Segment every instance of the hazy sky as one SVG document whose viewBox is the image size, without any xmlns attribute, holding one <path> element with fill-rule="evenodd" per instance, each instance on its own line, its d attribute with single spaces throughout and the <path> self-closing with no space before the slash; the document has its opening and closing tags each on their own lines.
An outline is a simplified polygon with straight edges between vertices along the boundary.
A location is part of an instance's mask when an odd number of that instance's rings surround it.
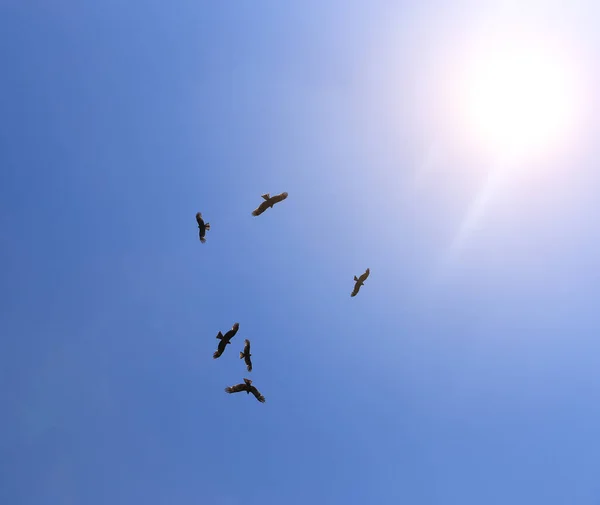
<svg viewBox="0 0 600 505">
<path fill-rule="evenodd" d="M 600 501 L 600 312 L 600 172 L 599 168 L 600 8 L 593 1 L 549 6 L 550 2 L 423 1 L 419 2 L 145 1 L 4 0 L 0 2 L 0 397 L 0 503 L 13 505 L 226 504 L 598 505 Z M 578 92 L 571 92 L 572 124 L 545 146 L 516 160 L 485 148 L 464 123 L 461 78 L 472 53 L 492 31 L 499 40 L 514 39 L 517 28 L 562 61 Z M 247 394 L 226 395 L 224 388 L 242 381 L 249 376 L 267 399 L 263 405 Z M 255 218 L 251 214 L 263 194 L 286 191 L 289 199 Z M 213 361 L 217 334 L 238 321 L 241 327 L 222 357 Z M 238 357 L 245 338 L 252 340 L 254 370 L 249 374 Z M 212 225 L 205 244 L 199 243 L 194 215 L 199 210 Z M 372 274 L 356 298 L 351 298 L 352 278 L 369 267 Z"/>
</svg>

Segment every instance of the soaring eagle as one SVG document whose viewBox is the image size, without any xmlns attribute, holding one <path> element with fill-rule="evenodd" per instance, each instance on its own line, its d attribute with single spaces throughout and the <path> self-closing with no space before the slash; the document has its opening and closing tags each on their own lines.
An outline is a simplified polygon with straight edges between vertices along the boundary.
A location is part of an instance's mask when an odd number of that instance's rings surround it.
<svg viewBox="0 0 600 505">
<path fill-rule="evenodd" d="M 240 359 L 245 359 L 245 363 L 247 367 L 247 369 L 250 373 L 252 370 L 252 366 L 250 348 L 250 341 L 247 339 L 245 339 L 245 344 L 243 352 L 240 352 Z"/>
<path fill-rule="evenodd" d="M 225 349 L 227 345 L 231 343 L 230 340 L 234 337 L 237 332 L 239 328 L 239 323 L 236 322 L 228 332 L 224 335 L 219 331 L 216 338 L 220 340 L 217 351 L 213 354 L 213 358 L 215 359 L 221 356 Z"/>
<path fill-rule="evenodd" d="M 262 195 L 262 197 L 264 200 L 252 213 L 253 216 L 257 216 L 261 214 L 268 208 L 272 208 L 274 204 L 281 202 L 287 198 L 288 194 L 286 191 L 280 194 L 271 197 L 269 193 Z"/>
<path fill-rule="evenodd" d="M 244 383 L 225 388 L 225 391 L 230 394 L 233 393 L 245 391 L 248 393 L 246 394 L 252 393 L 256 398 L 259 402 L 264 403 L 265 399 L 263 395 L 259 392 L 255 386 L 252 386 L 252 382 L 250 379 L 244 378 Z"/>
<path fill-rule="evenodd" d="M 206 242 L 205 235 L 206 231 L 210 230 L 210 223 L 205 223 L 200 212 L 199 211 L 196 215 L 196 219 L 198 224 L 199 230 L 199 236 L 201 243 L 205 243 Z"/>
<path fill-rule="evenodd" d="M 368 267 L 365 272 L 358 279 L 355 275 L 354 277 L 354 281 L 356 281 L 354 288 L 351 294 L 351 298 L 352 297 L 356 296 L 364 282 L 368 277 L 370 273 L 370 271 Z"/>
</svg>

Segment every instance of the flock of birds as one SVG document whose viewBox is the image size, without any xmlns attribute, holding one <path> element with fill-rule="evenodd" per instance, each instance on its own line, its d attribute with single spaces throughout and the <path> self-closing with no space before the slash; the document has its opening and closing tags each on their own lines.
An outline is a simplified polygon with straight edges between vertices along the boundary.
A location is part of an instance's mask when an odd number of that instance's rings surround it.
<svg viewBox="0 0 600 505">
<path fill-rule="evenodd" d="M 252 393 L 260 403 L 265 403 L 265 398 L 256 387 L 252 385 L 252 379 L 244 378 L 242 383 L 225 388 L 225 392 L 230 393 L 235 393 L 244 391 L 248 394 Z M 239 323 L 237 322 L 223 335 L 220 330 L 216 337 L 219 341 L 218 347 L 213 355 L 213 359 L 219 358 L 224 352 L 227 346 L 231 343 L 231 339 L 235 336 L 239 329 Z M 271 197 L 269 193 L 262 195 L 263 201 L 252 213 L 253 216 L 258 216 L 276 204 L 286 199 L 288 195 L 287 191 Z M 239 354 L 239 359 L 244 359 L 248 373 L 252 371 L 252 365 L 250 349 L 251 344 L 249 339 L 245 339 L 244 349 Z M 202 244 L 206 242 L 206 232 L 210 230 L 210 223 L 204 221 L 199 211 L 196 215 L 199 231 L 199 238 Z M 356 296 L 370 273 L 369 267 L 360 277 L 354 276 L 355 285 L 351 293 L 351 297 Z"/>
</svg>

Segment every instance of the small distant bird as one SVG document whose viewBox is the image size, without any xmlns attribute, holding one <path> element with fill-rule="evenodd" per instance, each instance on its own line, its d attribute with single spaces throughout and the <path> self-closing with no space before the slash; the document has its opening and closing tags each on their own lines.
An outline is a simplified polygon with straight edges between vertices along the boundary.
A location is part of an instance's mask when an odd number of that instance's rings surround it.
<svg viewBox="0 0 600 505">
<path fill-rule="evenodd" d="M 240 359 L 244 359 L 247 367 L 247 369 L 250 373 L 252 370 L 252 366 L 250 348 L 250 341 L 247 339 L 245 339 L 245 346 L 243 352 L 240 352 Z"/>
<path fill-rule="evenodd" d="M 257 216 L 261 214 L 268 208 L 272 208 L 274 204 L 278 203 L 284 200 L 288 197 L 288 192 L 284 192 L 271 198 L 269 193 L 262 195 L 262 197 L 265 201 L 262 202 L 252 213 L 253 216 Z"/>
<path fill-rule="evenodd" d="M 354 281 L 356 281 L 354 288 L 351 294 L 351 298 L 352 297 L 356 296 L 364 282 L 368 277 L 370 273 L 370 272 L 369 268 L 367 268 L 364 274 L 362 274 L 358 279 L 355 275 L 354 277 Z"/>
<path fill-rule="evenodd" d="M 263 395 L 259 392 L 255 386 L 252 386 L 252 382 L 250 379 L 244 378 L 244 383 L 225 388 L 225 391 L 230 394 L 233 393 L 245 391 L 248 393 L 246 394 L 252 393 L 256 398 L 259 402 L 264 403 L 265 399 Z"/>
<path fill-rule="evenodd" d="M 213 359 L 216 359 L 221 356 L 225 349 L 227 345 L 231 343 L 230 340 L 234 337 L 237 332 L 239 328 L 239 323 L 236 322 L 228 332 L 224 335 L 219 331 L 216 338 L 220 340 L 217 351 L 213 355 Z"/>
<path fill-rule="evenodd" d="M 199 211 L 196 215 L 196 219 L 198 224 L 199 230 L 199 236 L 201 243 L 205 243 L 206 242 L 205 235 L 206 231 L 210 230 L 210 223 L 205 223 L 200 212 Z"/>
</svg>

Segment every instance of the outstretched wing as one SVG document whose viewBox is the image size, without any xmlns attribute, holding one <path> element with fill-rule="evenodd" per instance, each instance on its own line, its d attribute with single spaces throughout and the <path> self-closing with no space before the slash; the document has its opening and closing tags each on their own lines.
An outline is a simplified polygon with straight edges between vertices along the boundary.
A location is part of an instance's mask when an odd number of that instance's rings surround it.
<svg viewBox="0 0 600 505">
<path fill-rule="evenodd" d="M 272 202 L 273 204 L 278 203 L 284 200 L 288 197 L 288 193 L 287 192 L 283 192 L 282 194 L 276 195 L 272 198 Z"/>
<path fill-rule="evenodd" d="M 213 359 L 216 359 L 222 355 L 226 347 L 227 343 L 227 342 L 223 337 L 219 342 L 217 351 L 213 354 Z"/>
<path fill-rule="evenodd" d="M 255 386 L 250 386 L 249 390 L 256 398 L 259 402 L 264 403 L 266 401 L 264 397 L 258 390 Z"/>
<path fill-rule="evenodd" d="M 244 383 L 240 384 L 225 388 L 226 393 L 235 393 L 245 391 L 247 391 L 247 385 Z"/>
<path fill-rule="evenodd" d="M 362 284 L 368 277 L 370 273 L 370 271 L 368 267 L 365 272 L 358 278 L 355 275 L 354 280 L 356 281 L 354 289 L 350 296 L 354 297 L 358 293 Z"/>
<path fill-rule="evenodd" d="M 247 339 L 245 339 L 245 344 L 244 351 L 243 351 L 245 363 L 249 372 L 252 371 L 252 364 L 250 354 L 250 341 Z"/>
<path fill-rule="evenodd" d="M 371 269 L 367 268 L 364 274 L 362 274 L 359 278 L 360 282 L 364 282 L 369 276 L 370 274 L 370 270 Z"/>
<path fill-rule="evenodd" d="M 269 205 L 268 201 L 263 201 L 252 213 L 253 216 L 257 216 L 263 213 L 269 206 Z"/>
<path fill-rule="evenodd" d="M 230 341 L 236 334 L 239 328 L 239 323 L 236 322 L 232 327 L 225 335 L 223 339 L 223 340 Z"/>
</svg>

